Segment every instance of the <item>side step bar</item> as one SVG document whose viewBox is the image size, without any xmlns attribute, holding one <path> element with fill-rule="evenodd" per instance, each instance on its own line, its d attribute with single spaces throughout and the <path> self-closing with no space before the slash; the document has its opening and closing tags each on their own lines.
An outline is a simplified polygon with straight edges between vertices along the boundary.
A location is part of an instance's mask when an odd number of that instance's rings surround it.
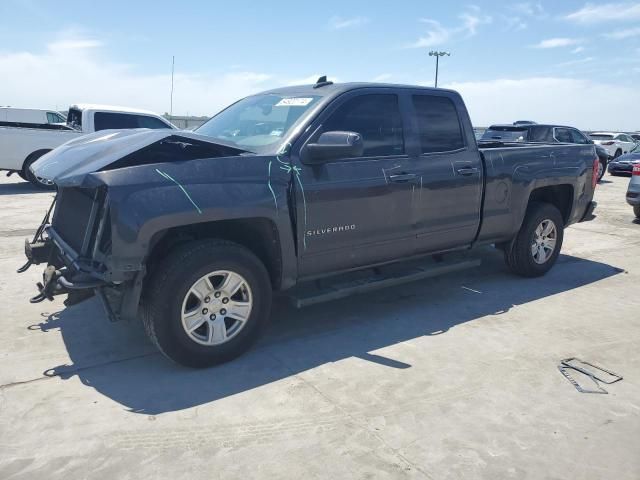
<svg viewBox="0 0 640 480">
<path fill-rule="evenodd" d="M 363 278 L 360 271 L 360 278 L 353 278 L 355 274 L 346 274 L 326 279 L 294 288 L 288 295 L 295 307 L 300 308 L 324 302 L 338 299 L 379 289 L 391 287 L 410 282 L 476 267 L 481 264 L 481 259 L 464 259 L 441 261 L 432 260 L 412 263 L 408 265 L 395 265 L 374 269 L 371 276 Z M 322 288 L 322 283 L 332 283 Z"/>
</svg>

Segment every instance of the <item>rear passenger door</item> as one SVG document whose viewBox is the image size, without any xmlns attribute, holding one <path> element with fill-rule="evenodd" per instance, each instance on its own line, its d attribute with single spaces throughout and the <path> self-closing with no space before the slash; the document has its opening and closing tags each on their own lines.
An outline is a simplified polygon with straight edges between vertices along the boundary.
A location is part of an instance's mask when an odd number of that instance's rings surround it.
<svg viewBox="0 0 640 480">
<path fill-rule="evenodd" d="M 467 118 L 459 113 L 465 111 L 460 97 L 413 91 L 409 103 L 413 109 L 414 129 L 419 140 L 419 153 L 412 161 L 412 169 L 418 180 L 415 193 L 412 198 L 417 241 L 416 246 L 418 252 L 427 252 L 458 247 L 469 244 L 474 240 L 479 226 L 482 191 L 482 165 L 477 146 L 465 131 L 463 120 Z"/>
</svg>

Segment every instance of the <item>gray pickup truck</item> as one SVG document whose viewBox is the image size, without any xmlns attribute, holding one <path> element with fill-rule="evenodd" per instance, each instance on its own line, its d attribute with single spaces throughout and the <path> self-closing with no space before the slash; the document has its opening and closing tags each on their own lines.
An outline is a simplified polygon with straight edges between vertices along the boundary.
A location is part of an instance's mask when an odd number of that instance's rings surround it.
<svg viewBox="0 0 640 480">
<path fill-rule="evenodd" d="M 303 292 L 299 305 L 401 282 L 404 277 L 385 275 L 385 265 L 401 261 L 405 265 L 433 258 L 433 268 L 426 266 L 405 275 L 407 280 L 455 269 L 469 260 L 450 260 L 475 247 L 492 244 L 502 250 L 509 269 L 520 275 L 533 277 L 545 274 L 557 260 L 567 225 L 593 218 L 598 161 L 593 145 L 488 144 L 479 150 L 466 108 L 459 94 L 450 90 L 379 84 L 333 84 L 322 77 L 315 85 L 282 88 L 250 96 L 230 105 L 194 132 L 136 130 L 94 133 L 66 144 L 33 165 L 36 174 L 55 182 L 59 193 L 32 241 L 26 243 L 27 264 L 47 264 L 35 303 L 65 293 L 67 306 L 97 294 L 111 320 L 141 318 L 151 339 L 166 356 L 187 366 L 203 367 L 231 359 L 249 347 L 268 318 L 274 291 Z M 354 284 L 339 280 L 358 270 Z M 321 289 L 317 295 L 304 289 L 310 285 Z"/>
</svg>

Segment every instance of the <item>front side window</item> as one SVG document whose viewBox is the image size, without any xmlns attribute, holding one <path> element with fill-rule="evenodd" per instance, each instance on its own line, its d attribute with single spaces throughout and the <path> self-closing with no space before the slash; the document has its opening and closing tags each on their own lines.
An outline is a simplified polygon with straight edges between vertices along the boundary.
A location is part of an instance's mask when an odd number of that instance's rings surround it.
<svg viewBox="0 0 640 480">
<path fill-rule="evenodd" d="M 402 121 L 397 95 L 391 94 L 367 94 L 351 98 L 337 108 L 323 124 L 323 131 L 346 131 L 359 133 L 363 140 L 364 148 L 363 157 L 400 155 L 404 153 L 404 141 Z"/>
<path fill-rule="evenodd" d="M 48 112 L 46 113 L 47 119 L 47 123 L 51 124 L 54 123 L 65 123 L 65 119 L 60 114 L 52 112 Z"/>
<path fill-rule="evenodd" d="M 279 148 L 284 138 L 301 116 L 317 103 L 321 96 L 311 95 L 288 95 L 271 93 L 256 95 L 242 99 L 219 113 L 195 130 L 196 133 L 214 138 L 255 153 L 265 153 Z"/>
<path fill-rule="evenodd" d="M 452 101 L 446 97 L 427 95 L 414 95 L 412 99 L 417 119 L 422 153 L 432 153 L 454 151 L 464 147 L 464 141 L 457 111 Z"/>
</svg>

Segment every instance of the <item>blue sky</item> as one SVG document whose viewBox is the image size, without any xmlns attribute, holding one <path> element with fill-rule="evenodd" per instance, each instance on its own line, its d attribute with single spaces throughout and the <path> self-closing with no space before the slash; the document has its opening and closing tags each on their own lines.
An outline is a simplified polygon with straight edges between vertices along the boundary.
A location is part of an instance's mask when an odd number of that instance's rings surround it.
<svg viewBox="0 0 640 480">
<path fill-rule="evenodd" d="M 122 2 L 3 0 L 0 4 L 0 105 L 65 108 L 68 103 L 83 102 L 121 104 L 168 112 L 171 56 L 177 56 L 173 113 L 209 115 L 240 96 L 276 86 L 304 82 L 324 73 L 340 81 L 376 81 L 433 85 L 434 60 L 427 55 L 430 49 L 449 50 L 452 54 L 441 62 L 440 85 L 460 90 L 468 104 L 475 125 L 512 121 L 519 118 L 572 124 L 582 128 L 640 130 L 640 119 L 634 113 L 640 76 L 640 3 L 587 3 L 580 1 L 544 2 L 388 2 L 239 2 Z"/>
</svg>

